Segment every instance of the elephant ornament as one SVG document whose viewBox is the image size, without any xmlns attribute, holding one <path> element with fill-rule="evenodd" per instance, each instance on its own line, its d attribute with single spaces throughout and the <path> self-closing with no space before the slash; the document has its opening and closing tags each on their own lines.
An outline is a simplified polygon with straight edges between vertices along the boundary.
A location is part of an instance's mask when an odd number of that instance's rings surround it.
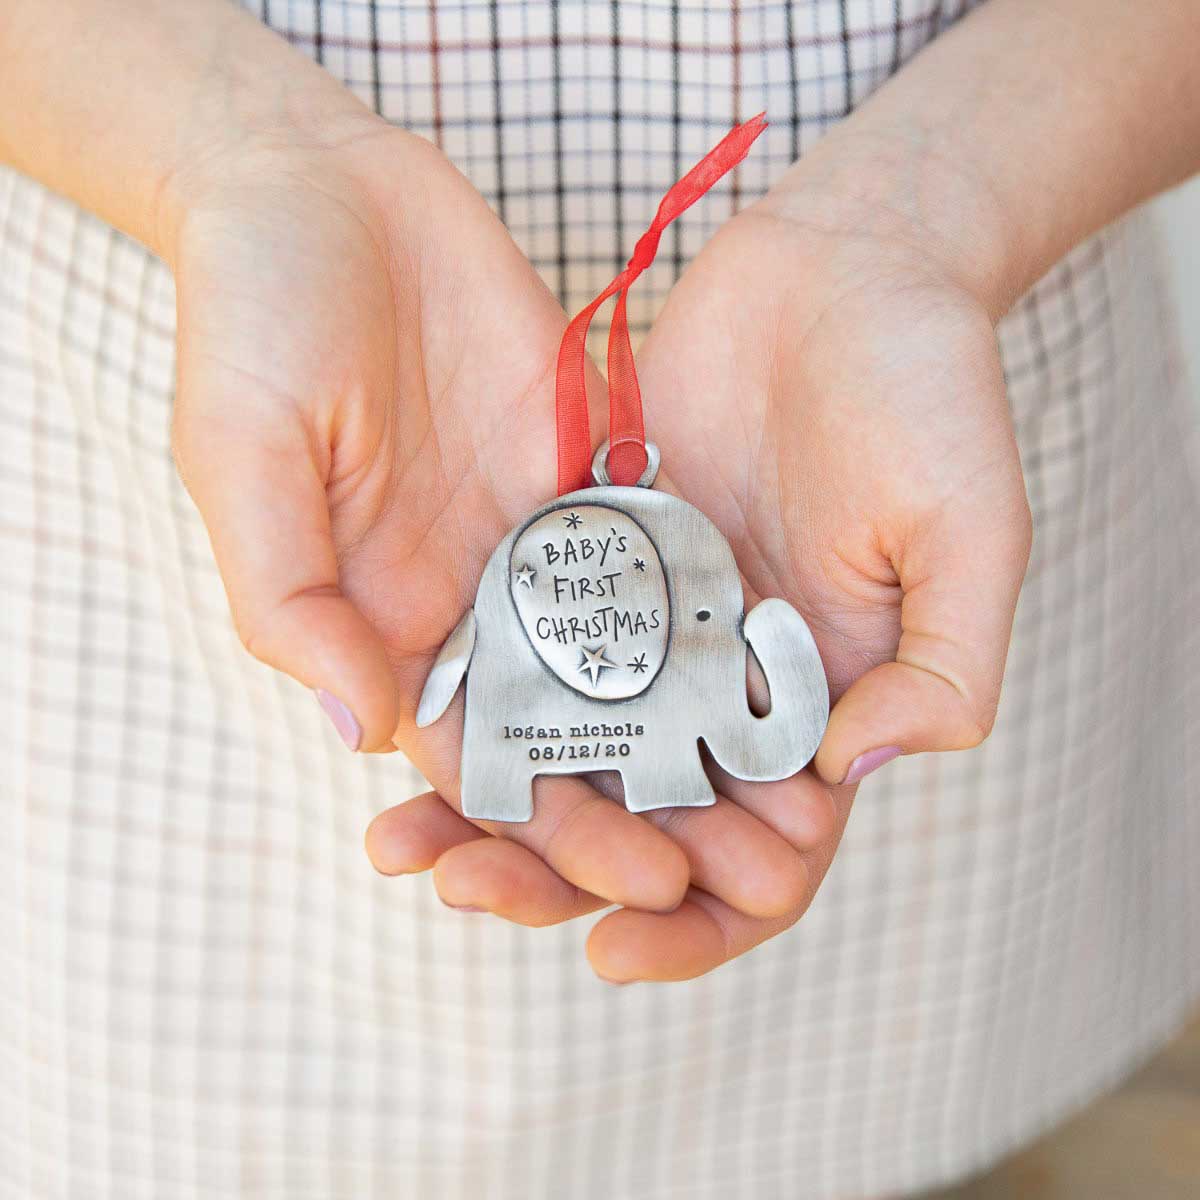
<svg viewBox="0 0 1200 1200">
<path fill-rule="evenodd" d="M 537 510 L 499 544 L 483 571 L 475 604 L 450 635 L 431 669 L 418 707 L 417 725 L 425 728 L 443 715 L 466 675 L 461 784 L 461 811 L 470 818 L 518 822 L 532 818 L 534 776 L 619 771 L 628 810 L 710 805 L 716 799 L 699 755 L 701 739 L 719 766 L 742 780 L 780 780 L 802 769 L 814 755 L 827 722 L 829 700 L 825 673 L 810 630 L 798 611 L 781 599 L 763 599 L 746 615 L 738 567 L 727 541 L 702 513 L 682 499 L 650 489 L 659 462 L 656 448 L 647 443 L 648 466 L 635 487 L 610 485 L 605 442 L 592 464 L 597 486 L 564 495 Z M 747 691 L 747 656 L 751 650 L 766 676 L 771 707 L 764 717 L 751 712 Z"/>
</svg>

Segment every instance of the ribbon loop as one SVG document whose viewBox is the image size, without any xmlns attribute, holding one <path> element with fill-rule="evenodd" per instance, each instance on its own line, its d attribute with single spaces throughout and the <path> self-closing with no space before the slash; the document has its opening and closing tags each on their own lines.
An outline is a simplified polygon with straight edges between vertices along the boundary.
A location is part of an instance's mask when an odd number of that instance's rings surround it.
<svg viewBox="0 0 1200 1200">
<path fill-rule="evenodd" d="M 767 127 L 762 113 L 732 130 L 665 194 L 649 227 L 638 240 L 625 269 L 603 291 L 571 320 L 560 344 L 556 377 L 556 412 L 559 495 L 587 486 L 592 455 L 586 388 L 586 336 L 598 307 L 615 294 L 617 298 L 610 329 L 608 352 L 609 425 L 610 452 L 607 466 L 614 485 L 632 486 L 647 465 L 641 396 L 628 329 L 627 308 L 628 288 L 654 261 L 664 229 L 746 157 L 752 143 Z"/>
</svg>

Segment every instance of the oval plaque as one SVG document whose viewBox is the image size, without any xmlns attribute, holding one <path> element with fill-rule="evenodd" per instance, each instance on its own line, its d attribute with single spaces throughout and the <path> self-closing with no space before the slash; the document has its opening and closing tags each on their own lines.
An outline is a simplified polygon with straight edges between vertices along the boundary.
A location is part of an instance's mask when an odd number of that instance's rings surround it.
<svg viewBox="0 0 1200 1200">
<path fill-rule="evenodd" d="M 599 505 L 583 504 L 553 510 L 528 525 L 515 540 L 509 564 L 509 587 L 522 626 L 536 654 L 560 680 L 583 695 L 599 699 L 625 699 L 641 694 L 656 676 L 666 657 L 669 626 L 669 601 L 664 569 L 654 544 L 635 519 L 617 509 Z"/>
</svg>

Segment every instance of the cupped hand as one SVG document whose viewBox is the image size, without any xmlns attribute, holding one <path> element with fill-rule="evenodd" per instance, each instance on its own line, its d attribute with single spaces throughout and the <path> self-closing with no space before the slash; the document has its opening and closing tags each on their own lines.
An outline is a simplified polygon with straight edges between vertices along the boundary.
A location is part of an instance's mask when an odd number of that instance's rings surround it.
<svg viewBox="0 0 1200 1200">
<path fill-rule="evenodd" d="M 342 111 L 317 130 L 282 130 L 202 155 L 170 185 L 186 202 L 167 242 L 179 293 L 178 382 L 174 443 L 181 474 L 205 519 L 241 638 L 252 653 L 318 692 L 350 747 L 368 752 L 401 746 L 438 791 L 377 819 L 367 842 L 376 865 L 386 872 L 438 866 L 437 883 L 445 900 L 541 925 L 612 903 L 643 911 L 675 911 L 687 892 L 755 921 L 779 920 L 808 895 L 807 847 L 827 845 L 835 816 L 827 793 L 783 783 L 754 788 L 714 774 L 723 795 L 714 807 L 642 819 L 578 778 L 539 779 L 533 821 L 518 826 L 474 825 L 457 814 L 462 700 L 427 731 L 413 726 L 420 690 L 440 643 L 471 604 L 484 562 L 505 533 L 555 492 L 554 371 L 566 317 L 482 199 L 434 148 L 362 112 Z M 691 973 L 707 968 L 716 926 L 700 925 L 689 933 Z"/>
<path fill-rule="evenodd" d="M 670 297 L 638 360 L 649 428 L 676 489 L 711 516 L 730 540 L 751 594 L 786 597 L 805 615 L 819 644 L 836 704 L 815 763 L 771 803 L 769 791 L 726 780 L 726 792 L 792 843 L 805 868 L 796 903 L 783 912 L 754 915 L 696 887 L 671 914 L 621 910 L 600 920 L 588 943 L 598 972 L 615 980 L 683 978 L 710 969 L 788 927 L 802 914 L 831 860 L 858 778 L 900 753 L 973 747 L 989 733 L 996 711 L 1015 603 L 1030 547 L 1030 520 L 990 313 L 941 244 L 895 214 L 866 213 L 854 199 L 817 192 L 775 194 L 731 221 L 693 263 Z M 437 842 L 439 888 L 465 901 L 496 896 L 497 885 L 480 880 L 481 862 L 497 851 L 466 840 L 450 851 L 457 832 L 444 818 L 433 834 L 435 800 L 420 797 L 409 812 L 415 862 Z M 525 888 L 525 909 L 536 880 L 513 874 L 505 886 Z M 718 858 L 730 850 L 714 841 L 706 852 Z"/>
</svg>

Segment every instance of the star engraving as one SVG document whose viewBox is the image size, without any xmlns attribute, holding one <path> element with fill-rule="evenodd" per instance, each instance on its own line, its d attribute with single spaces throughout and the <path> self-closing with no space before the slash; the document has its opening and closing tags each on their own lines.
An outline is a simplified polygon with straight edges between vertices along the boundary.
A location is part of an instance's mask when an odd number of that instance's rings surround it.
<svg viewBox="0 0 1200 1200">
<path fill-rule="evenodd" d="M 645 572 L 646 567 L 645 560 L 639 557 L 634 559 L 633 565 L 636 570 Z"/>
<path fill-rule="evenodd" d="M 581 523 L 581 519 L 577 513 L 571 512 L 570 514 L 563 517 L 564 520 L 569 528 L 576 529 Z"/>
<path fill-rule="evenodd" d="M 649 668 L 646 662 L 646 654 L 644 652 L 628 663 L 627 666 L 632 669 L 635 674 L 645 673 Z"/>
<path fill-rule="evenodd" d="M 536 576 L 536 571 L 526 563 L 522 568 L 514 573 L 514 577 L 517 583 L 525 586 L 531 590 L 533 589 L 533 581 Z"/>
<path fill-rule="evenodd" d="M 578 667 L 578 673 L 590 672 L 591 678 L 591 687 L 596 688 L 600 674 L 604 668 L 618 669 L 618 665 L 608 660 L 604 657 L 606 645 L 602 645 L 596 650 L 585 647 L 581 647 L 583 658 Z"/>
</svg>

